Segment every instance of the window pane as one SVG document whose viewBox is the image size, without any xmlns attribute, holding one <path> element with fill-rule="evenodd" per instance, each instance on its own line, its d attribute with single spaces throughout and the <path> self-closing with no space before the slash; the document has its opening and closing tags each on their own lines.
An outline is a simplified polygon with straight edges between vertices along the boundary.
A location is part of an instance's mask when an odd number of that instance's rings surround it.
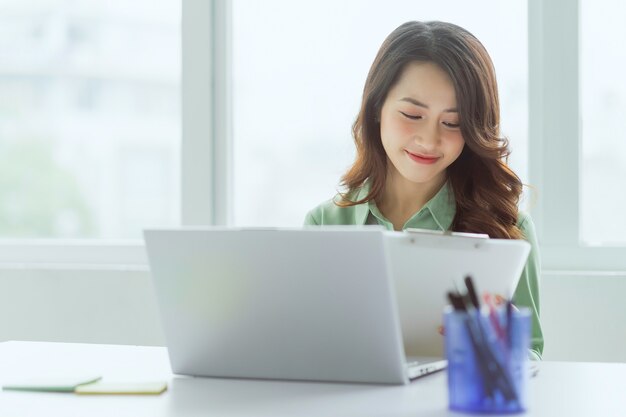
<svg viewBox="0 0 626 417">
<path fill-rule="evenodd" d="M 0 7 L 0 168 L 0 237 L 19 237 L 138 238 L 142 228 L 148 225 L 177 224 L 179 216 L 178 158 L 180 143 L 180 1 L 69 1 L 14 0 L 4 1 Z"/>
<path fill-rule="evenodd" d="M 464 0 L 433 2 L 398 1 L 323 0 L 312 2 L 235 0 L 233 4 L 234 28 L 233 38 L 234 80 L 234 222 L 239 225 L 301 225 L 307 211 L 335 194 L 340 177 L 353 161 L 354 154 L 350 128 L 358 111 L 366 75 L 378 49 L 387 35 L 398 26 L 408 20 L 443 20 L 459 24 L 474 33 L 485 45 L 495 63 L 500 90 L 503 133 L 510 138 L 513 151 L 510 163 L 524 181 L 527 177 L 527 1 L 518 0 L 504 2 L 493 0 L 468 2 Z"/>
<path fill-rule="evenodd" d="M 626 64 L 626 50 L 618 46 L 620 40 L 626 38 L 626 28 L 623 24 L 623 17 L 626 13 L 626 3 L 605 0 L 593 1 L 581 0 L 581 47 L 580 51 L 581 91 L 582 143 L 580 186 L 580 225 L 582 243 L 589 245 L 617 244 L 622 245 L 626 243 L 626 194 L 624 190 L 624 180 L 626 175 L 626 81 L 622 70 Z"/>
</svg>

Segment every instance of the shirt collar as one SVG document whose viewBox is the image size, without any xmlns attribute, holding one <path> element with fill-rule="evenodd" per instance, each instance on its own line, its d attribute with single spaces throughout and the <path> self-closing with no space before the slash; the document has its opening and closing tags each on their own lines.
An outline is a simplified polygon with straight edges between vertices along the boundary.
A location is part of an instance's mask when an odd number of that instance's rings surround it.
<svg viewBox="0 0 626 417">
<path fill-rule="evenodd" d="M 433 198 L 428 201 L 420 211 L 429 210 L 434 220 L 438 225 L 442 231 L 446 231 L 450 229 L 453 220 L 456 213 L 456 204 L 454 196 L 450 186 L 448 182 L 446 182 Z M 407 223 L 410 223 L 413 218 L 418 214 L 416 213 Z"/>
<path fill-rule="evenodd" d="M 456 204 L 454 196 L 450 186 L 447 181 L 438 192 L 416 213 L 405 223 L 409 227 L 420 214 L 425 211 L 429 211 L 431 216 L 442 231 L 448 231 L 456 213 Z M 355 206 L 355 220 L 356 224 L 362 225 L 366 224 L 369 215 L 373 206 L 375 209 L 375 203 L 373 201 Z M 356 194 L 357 201 L 366 197 L 370 190 L 370 184 L 367 180 Z"/>
<path fill-rule="evenodd" d="M 358 225 L 365 225 L 370 211 L 369 205 L 367 202 L 360 204 L 355 207 L 355 223 Z M 360 188 L 356 194 L 356 201 L 360 200 L 366 197 L 370 190 L 370 184 L 367 180 Z"/>
</svg>

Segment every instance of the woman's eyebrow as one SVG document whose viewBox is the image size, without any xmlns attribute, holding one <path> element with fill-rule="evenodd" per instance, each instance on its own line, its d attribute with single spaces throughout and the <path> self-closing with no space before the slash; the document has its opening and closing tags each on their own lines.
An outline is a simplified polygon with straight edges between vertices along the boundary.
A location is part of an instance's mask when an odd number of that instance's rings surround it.
<svg viewBox="0 0 626 417">
<path fill-rule="evenodd" d="M 403 98 L 398 101 L 403 101 L 408 102 L 417 106 L 422 107 L 429 110 L 429 106 L 411 97 L 405 97 Z M 449 108 L 444 110 L 444 112 L 458 112 L 458 110 L 455 106 L 454 108 Z"/>
</svg>

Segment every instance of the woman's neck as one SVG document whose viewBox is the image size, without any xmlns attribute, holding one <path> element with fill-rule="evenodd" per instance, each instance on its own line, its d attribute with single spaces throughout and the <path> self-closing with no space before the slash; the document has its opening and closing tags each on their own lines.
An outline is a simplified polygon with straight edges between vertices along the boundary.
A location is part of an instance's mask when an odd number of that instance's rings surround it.
<svg viewBox="0 0 626 417">
<path fill-rule="evenodd" d="M 380 211 L 386 218 L 392 222 L 395 230 L 402 230 L 403 225 L 432 198 L 434 197 L 444 184 L 446 180 L 445 175 L 431 181 L 424 183 L 415 183 L 408 180 L 401 175 L 393 167 L 393 171 L 387 174 L 386 182 L 382 197 L 379 201 L 376 202 Z"/>
</svg>

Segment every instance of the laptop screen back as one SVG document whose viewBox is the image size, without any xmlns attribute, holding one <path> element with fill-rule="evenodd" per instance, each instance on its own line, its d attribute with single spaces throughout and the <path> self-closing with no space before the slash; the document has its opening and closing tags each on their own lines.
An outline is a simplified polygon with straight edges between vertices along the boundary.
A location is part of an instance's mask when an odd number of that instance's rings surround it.
<svg viewBox="0 0 626 417">
<path fill-rule="evenodd" d="M 390 282 L 382 232 L 371 230 L 271 230 L 204 228 L 200 229 L 147 230 L 145 234 L 147 249 L 172 367 L 175 373 L 208 376 L 390 383 L 406 383 L 402 342 L 392 286 Z"/>
</svg>

